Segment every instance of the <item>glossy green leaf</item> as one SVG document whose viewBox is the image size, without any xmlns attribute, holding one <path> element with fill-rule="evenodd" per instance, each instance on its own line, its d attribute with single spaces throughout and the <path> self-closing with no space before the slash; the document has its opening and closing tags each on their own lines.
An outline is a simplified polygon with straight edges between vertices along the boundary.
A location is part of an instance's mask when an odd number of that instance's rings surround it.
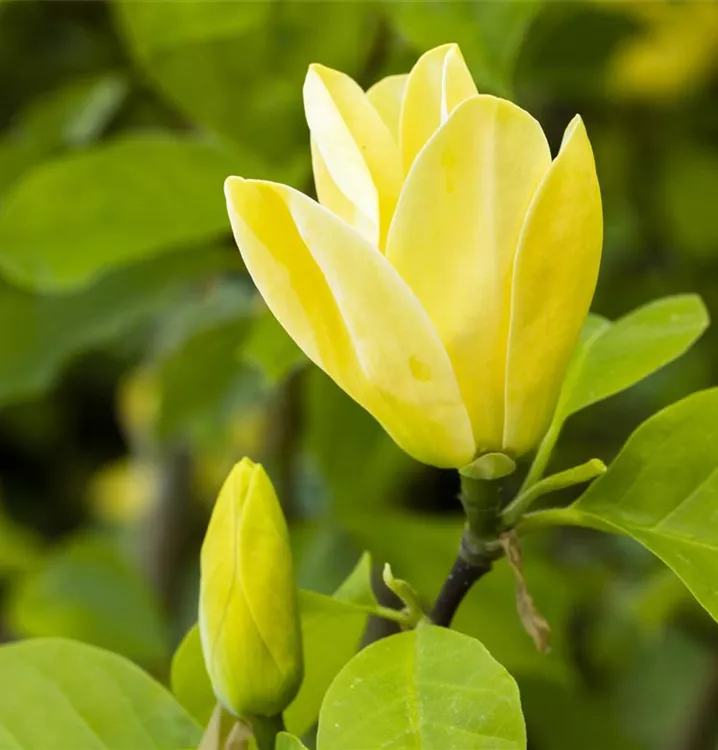
<svg viewBox="0 0 718 750">
<path fill-rule="evenodd" d="M 112 74 L 94 79 L 73 83 L 43 95 L 34 101 L 15 117 L 9 133 L 0 140 L 0 192 L 4 190 L 29 168 L 64 149 L 82 147 L 94 141 L 105 129 L 126 97 L 128 88 L 126 80 L 118 75 Z"/>
<path fill-rule="evenodd" d="M 307 139 L 301 101 L 301 87 L 308 65 L 321 57 L 321 62 L 351 74 L 359 71 L 375 22 L 372 4 L 319 2 L 309 9 L 301 4 L 266 2 L 223 2 L 141 3 L 125 0 L 114 5 L 119 28 L 136 60 L 160 92 L 190 119 L 265 156 L 286 171 L 287 161 L 296 161 L 299 148 L 301 164 L 308 168 Z M 242 176 L 278 179 L 275 168 L 270 173 L 265 169 Z"/>
<path fill-rule="evenodd" d="M 306 450 L 316 466 L 324 483 L 332 508 L 339 513 L 355 513 L 357 508 L 381 508 L 391 504 L 402 486 L 421 466 L 403 452 L 372 417 L 346 394 L 318 368 L 311 368 L 305 373 L 304 410 L 306 425 Z M 357 471 L 358 461 L 361 461 L 361 471 Z"/>
<path fill-rule="evenodd" d="M 563 420 L 571 414 L 628 388 L 683 354 L 703 333 L 709 323 L 707 310 L 697 295 L 679 295 L 655 301 L 643 306 L 614 322 L 595 316 L 589 318 L 567 374 L 557 409 L 557 417 Z"/>
<path fill-rule="evenodd" d="M 122 556 L 106 537 L 81 537 L 47 555 L 38 570 L 21 577 L 12 588 L 6 612 L 6 624 L 13 632 L 24 637 L 60 636 L 82 641 L 111 650 L 139 662 L 150 664 L 160 663 L 167 655 L 169 634 L 158 603 L 144 578 Z"/>
<path fill-rule="evenodd" d="M 368 614 L 362 607 L 374 608 L 377 604 L 371 582 L 371 555 L 364 553 L 352 571 L 331 597 L 308 591 L 300 591 L 300 606 L 305 662 L 305 677 L 299 693 L 285 714 L 288 728 L 296 734 L 301 735 L 314 725 L 319 715 L 320 706 L 330 684 L 340 670 L 352 657 L 357 650 L 367 624 Z"/>
<path fill-rule="evenodd" d="M 182 706 L 203 726 L 207 726 L 217 703 L 204 661 L 198 627 L 194 625 L 187 633 L 175 652 L 172 660 L 170 676 L 170 685 L 173 693 Z"/>
<path fill-rule="evenodd" d="M 273 315 L 265 307 L 255 318 L 246 337 L 239 350 L 240 357 L 260 369 L 270 384 L 277 384 L 283 380 L 296 369 L 307 362 L 305 355 L 284 330 Z"/>
<path fill-rule="evenodd" d="M 569 657 L 568 628 L 576 597 L 573 588 L 567 585 L 567 571 L 555 567 L 531 549 L 530 544 L 524 544 L 524 571 L 529 589 L 538 608 L 551 625 L 551 652 L 545 655 L 539 653 L 523 628 L 516 611 L 514 576 L 505 560 L 496 562 L 492 571 L 463 600 L 453 624 L 456 629 L 479 639 L 512 674 L 537 676 L 561 683 L 568 683 L 573 677 Z M 462 519 L 448 520 L 444 517 L 432 515 L 385 513 L 378 524 L 375 515 L 363 515 L 345 519 L 348 530 L 353 534 L 357 544 L 371 551 L 374 559 L 389 562 L 395 575 L 408 580 L 423 595 L 427 609 L 438 594 L 456 558 L 462 531 Z"/>
<path fill-rule="evenodd" d="M 349 603 L 313 592 L 301 591 L 300 596 L 301 620 L 305 662 L 305 678 L 298 695 L 285 713 L 288 729 L 296 734 L 302 735 L 316 722 L 324 696 L 332 681 L 340 670 L 356 652 L 367 623 L 368 613 Z"/>
<path fill-rule="evenodd" d="M 275 750 L 307 750 L 304 744 L 296 737 L 286 732 L 282 732 L 277 737 Z"/>
<path fill-rule="evenodd" d="M 360 551 L 349 534 L 327 519 L 321 519 L 317 522 L 293 523 L 291 530 L 291 541 L 298 585 L 302 588 L 327 594 L 338 591 L 355 562 Z M 302 478 L 306 483 L 306 491 L 312 493 L 312 501 L 316 501 L 321 492 L 317 490 L 315 480 L 311 476 Z"/>
<path fill-rule="evenodd" d="M 365 552 L 350 574 L 334 593 L 333 597 L 338 600 L 355 604 L 362 606 L 373 607 L 377 605 L 377 600 L 371 583 L 372 567 L 372 559 L 370 554 Z"/>
<path fill-rule="evenodd" d="M 166 437 L 181 434 L 196 439 L 216 435 L 243 403 L 251 403 L 259 398 L 261 388 L 258 376 L 236 358 L 237 345 L 245 339 L 252 322 L 252 292 L 248 285 L 226 282 L 214 284 L 211 289 L 189 298 L 166 319 L 158 337 L 156 372 L 161 395 L 158 422 L 159 435 Z"/>
<path fill-rule="evenodd" d="M 114 654 L 86 645 L 60 639 L 37 639 L 0 648 L 0 746 L 9 750 L 157 750 L 196 747 L 202 732 L 165 689 L 133 664 Z"/>
<path fill-rule="evenodd" d="M 108 270 L 171 250 L 217 239 L 229 232 L 221 186 L 227 175 L 242 168 L 236 159 L 216 147 L 202 141 L 164 136 L 133 136 L 49 162 L 30 172 L 7 193 L 0 211 L 0 267 L 8 276 L 22 285 L 46 291 L 68 290 L 83 286 Z"/>
<path fill-rule="evenodd" d="M 606 96 L 606 75 L 612 56 L 636 31 L 639 24 L 619 11 L 627 6 L 615 6 L 619 12 L 607 13 L 604 5 L 597 3 L 563 3 L 545 2 L 543 12 L 539 14 L 526 39 L 516 73 L 524 89 L 553 97 L 582 98 L 589 96 Z M 590 134 L 593 142 L 595 130 Z"/>
<path fill-rule="evenodd" d="M 167 308 L 191 284 L 230 266 L 234 256 L 213 248 L 168 254 L 112 272 L 85 290 L 70 295 L 39 295 L 0 284 L 0 320 L 3 326 L 3 334 L 0 338 L 0 404 L 38 394 L 52 385 L 67 360 L 90 347 L 100 345 Z"/>
<path fill-rule="evenodd" d="M 507 95 L 512 89 L 515 66 L 527 32 L 542 3 L 538 0 L 515 3 L 488 2 L 484 3 L 461 0 L 448 3 L 441 0 L 429 0 L 424 2 L 388 3 L 388 9 L 400 32 L 411 41 L 420 53 L 444 43 L 453 42 L 458 43 L 481 92 Z"/>
<path fill-rule="evenodd" d="M 426 625 L 380 640 L 362 651 L 344 667 L 330 687 L 321 709 L 318 737 L 318 750 L 390 747 L 397 750 L 523 750 L 527 745 L 518 689 L 512 677 L 489 653 L 479 641 L 451 630 Z"/>
<path fill-rule="evenodd" d="M 165 438 L 180 435 L 194 439 L 209 438 L 234 415 L 241 404 L 256 401 L 261 390 L 255 373 L 242 365 L 235 356 L 236 348 L 248 330 L 249 319 L 241 312 L 191 336 L 176 349 L 160 359 L 157 370 L 161 396 L 158 431 Z"/>
<path fill-rule="evenodd" d="M 718 507 L 718 389 L 710 389 L 692 395 L 653 416 L 637 429 L 604 476 L 597 480 L 568 510 L 545 511 L 545 518 L 625 533 L 636 539 L 660 558 L 675 572 L 714 618 L 718 620 L 718 525 L 715 521 Z"/>
</svg>

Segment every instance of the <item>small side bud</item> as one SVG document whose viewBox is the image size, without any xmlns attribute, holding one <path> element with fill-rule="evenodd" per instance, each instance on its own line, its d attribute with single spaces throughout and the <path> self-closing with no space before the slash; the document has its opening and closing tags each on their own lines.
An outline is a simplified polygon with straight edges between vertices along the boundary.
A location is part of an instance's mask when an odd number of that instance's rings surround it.
<svg viewBox="0 0 718 750">
<path fill-rule="evenodd" d="M 262 466 L 246 458 L 235 465 L 220 492 L 202 545 L 199 611 L 199 627 L 205 664 L 218 700 L 236 716 L 276 716 L 286 708 L 298 692 L 303 676 L 302 644 L 288 530 L 274 489 Z"/>
<path fill-rule="evenodd" d="M 382 574 L 383 580 L 388 589 L 394 593 L 404 604 L 409 626 L 414 628 L 424 617 L 424 613 L 420 597 L 418 593 L 407 581 L 400 579 L 394 577 L 390 564 L 386 562 Z"/>
</svg>

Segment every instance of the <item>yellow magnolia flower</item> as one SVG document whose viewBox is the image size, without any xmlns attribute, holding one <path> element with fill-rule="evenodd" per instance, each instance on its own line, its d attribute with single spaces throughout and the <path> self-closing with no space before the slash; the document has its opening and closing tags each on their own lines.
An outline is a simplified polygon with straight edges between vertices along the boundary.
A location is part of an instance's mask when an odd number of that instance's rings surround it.
<svg viewBox="0 0 718 750">
<path fill-rule="evenodd" d="M 274 489 L 262 466 L 246 458 L 235 465 L 220 492 L 202 545 L 199 614 L 199 629 L 206 667 L 218 700 L 235 715 L 273 716 L 281 713 L 297 694 L 303 675 L 302 645 L 297 601 L 287 527 Z"/>
<path fill-rule="evenodd" d="M 231 224 L 247 268 L 272 312 L 306 354 L 377 419 L 406 452 L 427 464 L 459 468 L 487 451 L 523 455 L 539 442 L 553 413 L 564 373 L 595 289 L 602 242 L 602 211 L 592 152 L 582 121 L 577 116 L 568 126 L 555 160 L 538 121 L 509 101 L 478 94 L 457 45 L 444 45 L 423 55 L 408 75 L 385 78 L 366 93 L 345 74 L 317 65 L 310 66 L 304 89 L 305 110 L 311 133 L 314 171 L 320 204 L 287 186 L 230 176 L 225 187 Z"/>
</svg>

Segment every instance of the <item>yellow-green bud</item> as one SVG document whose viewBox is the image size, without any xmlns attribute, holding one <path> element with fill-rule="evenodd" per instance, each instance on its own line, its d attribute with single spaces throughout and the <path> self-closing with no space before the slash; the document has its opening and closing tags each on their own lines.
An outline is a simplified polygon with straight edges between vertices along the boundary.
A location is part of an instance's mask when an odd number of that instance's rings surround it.
<svg viewBox="0 0 718 750">
<path fill-rule="evenodd" d="M 206 667 L 218 700 L 235 715 L 273 716 L 282 712 L 297 694 L 303 675 L 302 644 L 288 530 L 273 486 L 262 466 L 245 458 L 232 469 L 219 494 L 202 547 L 199 611 L 199 628 Z"/>
</svg>

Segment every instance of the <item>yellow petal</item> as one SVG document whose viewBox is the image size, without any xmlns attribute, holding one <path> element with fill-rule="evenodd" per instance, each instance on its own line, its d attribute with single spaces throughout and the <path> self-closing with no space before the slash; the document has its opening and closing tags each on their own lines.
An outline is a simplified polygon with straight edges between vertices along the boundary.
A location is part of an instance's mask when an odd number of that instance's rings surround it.
<svg viewBox="0 0 718 750">
<path fill-rule="evenodd" d="M 377 240 L 375 220 L 361 213 L 358 207 L 342 193 L 337 186 L 328 170 L 313 137 L 310 142 L 313 171 L 318 200 L 332 212 L 354 227 L 354 229 L 371 243 L 376 244 Z"/>
<path fill-rule="evenodd" d="M 489 96 L 476 96 L 461 104 L 420 153 L 411 170 L 396 209 L 387 244 L 387 257 L 416 294 L 446 345 L 471 419 L 478 451 L 501 449 L 503 440 L 503 411 L 506 343 L 508 336 L 511 276 L 522 225 L 533 194 L 551 162 L 550 150 L 540 126 L 530 115 L 509 102 Z"/>
<path fill-rule="evenodd" d="M 398 145 L 399 139 L 399 123 L 402 103 L 408 74 L 388 76 L 382 79 L 371 87 L 367 92 L 367 96 L 392 134 Z"/>
<path fill-rule="evenodd" d="M 405 90 L 400 120 L 400 140 L 404 170 L 408 171 L 416 156 L 424 145 L 441 124 L 462 101 L 477 94 L 475 85 L 458 46 L 454 44 L 447 44 L 431 50 L 423 55 L 417 62 L 408 77 Z"/>
<path fill-rule="evenodd" d="M 383 425 L 406 452 L 422 461 L 439 466 L 461 466 L 470 460 L 474 452 L 470 424 L 447 353 L 420 303 L 384 257 L 343 222 L 306 196 L 280 184 L 230 178 L 225 186 L 234 234 L 248 269 L 271 311 L 304 352 Z"/>
<path fill-rule="evenodd" d="M 248 459 L 244 459 L 234 467 L 221 490 L 211 517 L 201 552 L 201 576 L 199 614 L 199 627 L 206 667 L 218 699 L 234 714 L 274 715 L 284 710 L 296 694 L 302 679 L 302 645 L 288 531 L 275 491 L 263 468 Z"/>
<path fill-rule="evenodd" d="M 304 86 L 305 112 L 316 150 L 321 156 L 324 166 L 337 188 L 373 226 L 372 245 L 382 245 L 402 183 L 402 175 L 399 154 L 394 139 L 379 114 L 360 87 L 349 77 L 342 73 L 319 65 L 311 65 Z"/>
<path fill-rule="evenodd" d="M 514 274 L 510 333 L 507 364 L 505 447 L 520 455 L 535 446 L 545 432 L 554 410 L 565 371 L 591 302 L 598 274 L 602 243 L 602 213 L 600 191 L 591 147 L 582 120 L 577 116 L 567 128 L 560 151 L 533 199 L 522 233 Z"/>
</svg>

